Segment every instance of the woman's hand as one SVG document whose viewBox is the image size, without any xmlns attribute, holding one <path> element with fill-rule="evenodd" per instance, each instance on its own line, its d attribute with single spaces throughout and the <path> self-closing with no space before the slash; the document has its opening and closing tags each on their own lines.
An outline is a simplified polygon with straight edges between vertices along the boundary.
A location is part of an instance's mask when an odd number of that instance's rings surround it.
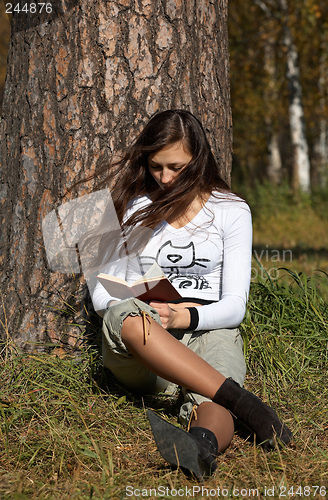
<svg viewBox="0 0 328 500">
<path fill-rule="evenodd" d="M 168 303 L 169 306 L 174 309 L 180 309 L 192 307 L 198 307 L 202 306 L 202 304 L 191 302 L 182 302 L 178 303 Z"/>
<path fill-rule="evenodd" d="M 173 309 L 166 303 L 152 301 L 148 304 L 155 309 L 159 314 L 163 328 L 167 329 L 172 328 L 174 328 L 174 320 L 176 316 L 177 312 L 177 310 Z"/>
<path fill-rule="evenodd" d="M 176 307 L 182 304 L 174 304 L 152 301 L 148 304 L 155 309 L 159 314 L 163 328 L 168 329 L 172 328 L 176 328 L 187 329 L 190 323 L 190 313 L 185 303 L 182 307 Z"/>
</svg>

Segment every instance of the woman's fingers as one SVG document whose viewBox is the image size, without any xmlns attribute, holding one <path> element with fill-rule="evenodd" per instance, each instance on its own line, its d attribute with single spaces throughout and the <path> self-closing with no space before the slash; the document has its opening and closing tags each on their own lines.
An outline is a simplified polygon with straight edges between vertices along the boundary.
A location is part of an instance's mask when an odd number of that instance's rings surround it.
<svg viewBox="0 0 328 500">
<path fill-rule="evenodd" d="M 152 307 L 159 313 L 161 321 L 163 328 L 167 329 L 171 327 L 172 325 L 173 316 L 175 311 L 166 303 L 165 303 L 153 301 L 148 304 Z"/>
</svg>

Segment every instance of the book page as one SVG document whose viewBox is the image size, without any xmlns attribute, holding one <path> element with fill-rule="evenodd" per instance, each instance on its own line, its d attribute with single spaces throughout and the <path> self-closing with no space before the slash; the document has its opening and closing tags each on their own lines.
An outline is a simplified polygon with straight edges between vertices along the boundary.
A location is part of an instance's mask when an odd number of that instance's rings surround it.
<svg viewBox="0 0 328 500">
<path fill-rule="evenodd" d="M 160 266 L 155 262 L 141 278 L 137 280 L 133 283 L 133 286 L 146 281 L 150 280 L 152 281 L 157 279 L 160 280 L 166 277 Z"/>
</svg>

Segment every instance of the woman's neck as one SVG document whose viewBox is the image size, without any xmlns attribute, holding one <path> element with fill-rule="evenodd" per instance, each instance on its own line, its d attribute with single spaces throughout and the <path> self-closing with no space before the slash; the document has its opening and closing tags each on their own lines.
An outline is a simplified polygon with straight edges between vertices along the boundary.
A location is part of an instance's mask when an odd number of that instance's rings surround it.
<svg viewBox="0 0 328 500">
<path fill-rule="evenodd" d="M 195 198 L 193 200 L 185 212 L 185 213 L 173 221 L 168 222 L 173 228 L 178 229 L 183 227 L 193 220 L 202 209 L 209 198 L 211 194 L 207 194 L 202 196 L 198 196 Z"/>
</svg>

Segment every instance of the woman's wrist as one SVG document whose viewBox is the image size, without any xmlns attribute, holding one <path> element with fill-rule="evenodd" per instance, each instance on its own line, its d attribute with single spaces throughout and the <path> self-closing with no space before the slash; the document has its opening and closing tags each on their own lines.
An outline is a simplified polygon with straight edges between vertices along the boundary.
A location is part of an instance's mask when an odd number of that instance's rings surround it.
<svg viewBox="0 0 328 500">
<path fill-rule="evenodd" d="M 188 309 L 186 308 L 180 308 L 176 310 L 173 309 L 173 319 L 171 328 L 176 329 L 188 329 L 190 322 L 190 313 Z"/>
<path fill-rule="evenodd" d="M 188 330 L 189 331 L 196 330 L 199 322 L 199 318 L 198 311 L 196 307 L 190 307 L 188 308 L 179 309 L 175 310 L 173 308 L 174 313 L 173 314 L 173 319 L 171 328 Z"/>
<path fill-rule="evenodd" d="M 191 331 L 196 330 L 197 327 L 199 323 L 199 316 L 198 311 L 196 307 L 189 307 L 187 308 L 190 314 L 190 321 L 189 325 L 187 329 Z"/>
<path fill-rule="evenodd" d="M 111 306 L 120 301 L 116 300 L 117 299 L 111 299 L 107 302 L 106 309 L 107 309 Z"/>
</svg>

